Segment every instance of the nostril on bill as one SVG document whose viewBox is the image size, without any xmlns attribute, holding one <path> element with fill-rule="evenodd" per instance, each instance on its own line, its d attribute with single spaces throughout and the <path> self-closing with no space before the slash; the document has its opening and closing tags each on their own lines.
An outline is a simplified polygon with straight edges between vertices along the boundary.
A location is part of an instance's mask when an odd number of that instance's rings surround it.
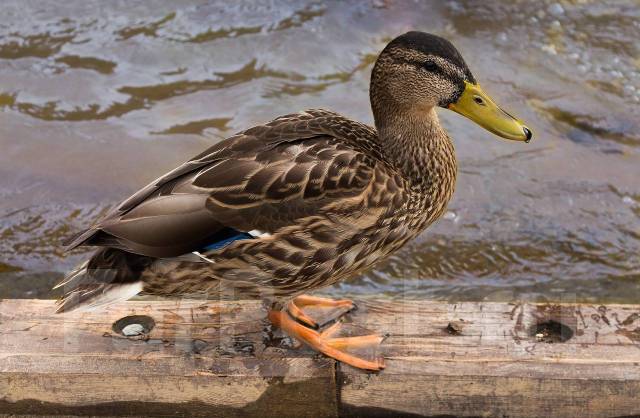
<svg viewBox="0 0 640 418">
<path fill-rule="evenodd" d="M 523 127 L 523 131 L 526 137 L 525 142 L 529 143 L 532 137 L 532 133 L 527 127 Z"/>
</svg>

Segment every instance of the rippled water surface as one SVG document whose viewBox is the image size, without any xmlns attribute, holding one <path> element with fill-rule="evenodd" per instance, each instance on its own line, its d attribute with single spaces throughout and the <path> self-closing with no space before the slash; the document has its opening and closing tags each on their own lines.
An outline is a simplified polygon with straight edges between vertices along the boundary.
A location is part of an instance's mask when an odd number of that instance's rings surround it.
<svg viewBox="0 0 640 418">
<path fill-rule="evenodd" d="M 143 1 L 42 1 L 4 0 L 0 22 L 0 297 L 49 297 L 49 286 L 88 253 L 77 251 L 65 256 L 60 246 L 61 239 L 87 225 L 107 209 L 149 181 L 231 133 L 289 112 L 323 106 L 371 124 L 367 90 L 371 65 L 380 49 L 393 37 L 407 30 L 423 30 L 446 36 L 458 46 L 478 80 L 505 107 L 525 120 L 536 134 L 530 145 L 502 141 L 449 111 L 439 112 L 457 147 L 460 171 L 456 194 L 445 217 L 414 242 L 370 272 L 329 291 L 344 294 L 385 294 L 397 297 L 460 299 L 536 299 L 638 302 L 640 298 L 640 4 L 637 0 L 497 1 L 455 1 L 269 2 Z"/>
</svg>

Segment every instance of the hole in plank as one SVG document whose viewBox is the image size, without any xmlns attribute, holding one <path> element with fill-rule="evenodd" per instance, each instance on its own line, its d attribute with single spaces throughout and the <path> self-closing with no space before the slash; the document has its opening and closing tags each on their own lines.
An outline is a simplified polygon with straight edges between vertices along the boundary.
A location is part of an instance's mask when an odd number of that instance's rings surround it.
<svg viewBox="0 0 640 418">
<path fill-rule="evenodd" d="M 565 342 L 572 338 L 574 334 L 573 330 L 568 326 L 554 320 L 549 320 L 547 321 L 541 322 L 534 325 L 530 328 L 530 336 L 536 338 L 539 342 L 554 343 L 558 343 Z"/>
<path fill-rule="evenodd" d="M 143 315 L 134 315 L 130 316 L 127 316 L 120 319 L 113 323 L 112 330 L 117 333 L 124 336 L 129 337 L 144 335 L 148 334 L 155 326 L 155 321 L 151 317 Z"/>
</svg>

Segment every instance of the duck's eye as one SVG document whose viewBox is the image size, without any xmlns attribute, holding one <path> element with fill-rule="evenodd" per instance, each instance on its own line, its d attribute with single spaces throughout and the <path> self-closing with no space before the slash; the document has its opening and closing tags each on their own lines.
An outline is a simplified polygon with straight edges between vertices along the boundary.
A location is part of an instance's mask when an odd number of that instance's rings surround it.
<svg viewBox="0 0 640 418">
<path fill-rule="evenodd" d="M 485 102 L 482 98 L 482 97 L 476 95 L 476 96 L 473 97 L 474 102 L 479 105 L 484 106 L 485 106 Z"/>
<path fill-rule="evenodd" d="M 423 68 L 431 72 L 436 71 L 438 67 L 434 62 L 430 61 L 426 61 L 423 65 Z"/>
</svg>

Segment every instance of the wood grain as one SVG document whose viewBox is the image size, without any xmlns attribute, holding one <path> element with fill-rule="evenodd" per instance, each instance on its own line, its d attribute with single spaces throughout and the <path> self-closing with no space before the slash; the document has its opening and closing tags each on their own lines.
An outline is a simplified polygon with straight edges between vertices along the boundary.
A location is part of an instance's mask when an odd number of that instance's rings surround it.
<svg viewBox="0 0 640 418">
<path fill-rule="evenodd" d="M 132 416 L 395 416 L 606 417 L 640 415 L 640 305 L 610 305 L 471 303 L 452 304 L 429 301 L 358 301 L 360 309 L 345 319 L 345 330 L 388 332 L 389 337 L 382 346 L 388 368 L 378 374 L 367 374 L 318 355 L 307 349 L 293 349 L 277 333 L 271 336 L 262 305 L 256 302 L 131 301 L 96 312 L 53 315 L 53 301 L 31 300 L 1 300 L 0 305 L 0 413 Z M 112 323 L 129 315 L 148 315 L 156 324 L 147 336 L 125 337 L 112 330 Z"/>
<path fill-rule="evenodd" d="M 203 305 L 199 302 L 129 302 L 98 312 L 55 315 L 53 301 L 25 300 L 3 300 L 0 304 L 0 412 L 54 414 L 236 417 L 252 415 L 269 417 L 327 416 L 336 416 L 335 367 L 333 360 L 317 357 L 307 351 L 299 352 L 264 346 L 264 312 L 260 304 L 248 302 Z M 146 338 L 127 338 L 113 332 L 112 323 L 128 315 L 149 315 L 157 323 Z"/>
<path fill-rule="evenodd" d="M 433 416 L 550 417 L 595 417 L 638 416 L 640 410 L 640 306 L 544 305 L 492 303 L 462 303 L 406 302 L 399 304 L 378 302 L 365 305 L 366 313 L 357 318 L 360 325 L 388 330 L 391 334 L 386 344 L 387 369 L 378 375 L 368 376 L 340 364 L 338 376 L 341 392 L 341 416 L 389 416 L 389 410 L 399 413 Z M 549 342 L 548 336 L 536 337 L 538 325 L 554 321 L 568 326 L 571 336 L 566 342 Z M 459 335 L 452 335 L 447 328 L 450 321 L 456 321 L 462 326 Z"/>
</svg>

